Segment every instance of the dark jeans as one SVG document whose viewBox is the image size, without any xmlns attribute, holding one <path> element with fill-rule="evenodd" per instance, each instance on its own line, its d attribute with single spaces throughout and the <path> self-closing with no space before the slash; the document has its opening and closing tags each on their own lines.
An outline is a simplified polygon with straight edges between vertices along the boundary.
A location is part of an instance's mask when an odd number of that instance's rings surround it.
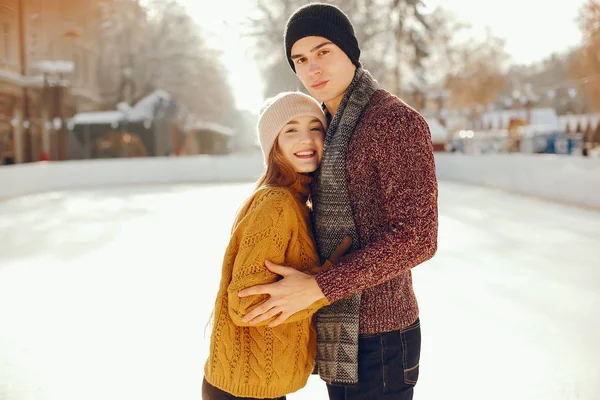
<svg viewBox="0 0 600 400">
<path fill-rule="evenodd" d="M 204 379 L 202 386 L 202 399 L 205 400 L 253 400 L 255 399 L 248 398 L 236 397 L 213 386 Z M 270 400 L 286 400 L 285 396 L 274 399 L 267 399 Z"/>
<path fill-rule="evenodd" d="M 413 391 L 418 379 L 421 342 L 420 322 L 418 318 L 414 323 L 405 329 L 373 335 L 362 335 L 359 339 L 359 383 L 355 386 L 337 386 L 327 385 L 330 400 L 409 400 L 413 399 Z"/>
</svg>

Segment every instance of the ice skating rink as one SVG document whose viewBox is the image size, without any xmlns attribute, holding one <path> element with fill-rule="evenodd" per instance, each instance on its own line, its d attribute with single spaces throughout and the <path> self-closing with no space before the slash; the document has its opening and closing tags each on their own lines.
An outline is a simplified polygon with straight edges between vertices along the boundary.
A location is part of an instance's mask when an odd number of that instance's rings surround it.
<svg viewBox="0 0 600 400">
<path fill-rule="evenodd" d="M 203 367 L 207 355 L 209 332 L 205 330 L 220 276 L 221 261 L 235 211 L 251 189 L 251 184 L 133 186 L 45 193 L 0 201 L 0 400 L 109 400 L 200 399 Z M 438 253 L 434 259 L 414 269 L 415 290 L 420 303 L 423 340 L 420 375 L 415 394 L 415 399 L 506 400 L 592 400 L 600 397 L 600 212 L 472 186 L 440 182 L 440 229 Z M 306 388 L 287 397 L 293 400 L 327 398 L 324 383 L 312 376 Z"/>
</svg>

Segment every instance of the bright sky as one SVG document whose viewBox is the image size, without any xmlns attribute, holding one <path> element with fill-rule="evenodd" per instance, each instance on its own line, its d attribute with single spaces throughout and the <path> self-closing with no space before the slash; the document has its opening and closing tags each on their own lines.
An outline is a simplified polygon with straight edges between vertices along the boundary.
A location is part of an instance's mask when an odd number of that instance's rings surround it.
<svg viewBox="0 0 600 400">
<path fill-rule="evenodd" d="M 483 35 L 486 27 L 490 27 L 493 35 L 506 38 L 506 49 L 515 63 L 529 63 L 543 59 L 553 52 L 564 50 L 580 43 L 580 34 L 575 20 L 579 9 L 586 0 L 561 0 L 554 2 L 546 0 L 504 0 L 498 1 L 474 0 L 424 0 L 428 7 L 433 8 L 440 5 L 452 12 L 462 21 L 470 23 L 475 30 Z M 179 0 L 204 30 L 210 46 L 221 49 L 223 53 L 223 61 L 230 74 L 230 82 L 235 95 L 238 108 L 257 112 L 263 100 L 261 77 L 248 49 L 249 45 L 247 39 L 240 38 L 240 24 L 250 12 L 253 0 Z"/>
<path fill-rule="evenodd" d="M 202 28 L 209 46 L 222 51 L 222 60 L 229 72 L 229 80 L 236 99 L 237 108 L 248 110 L 257 114 L 263 101 L 263 88 L 261 75 L 249 49 L 249 40 L 241 37 L 241 25 L 249 14 L 254 0 L 177 0 L 186 6 L 192 16 Z"/>
<path fill-rule="evenodd" d="M 486 27 L 490 27 L 493 35 L 504 38 L 506 42 L 506 50 L 512 57 L 515 63 L 529 63 L 540 60 L 548 56 L 553 52 L 564 50 L 580 43 L 581 36 L 576 21 L 580 7 L 584 4 L 586 0 L 560 0 L 556 1 L 542 0 L 502 0 L 498 1 L 480 0 L 422 0 L 431 8 L 441 6 L 453 12 L 459 20 L 469 23 L 476 30 L 483 33 Z"/>
</svg>

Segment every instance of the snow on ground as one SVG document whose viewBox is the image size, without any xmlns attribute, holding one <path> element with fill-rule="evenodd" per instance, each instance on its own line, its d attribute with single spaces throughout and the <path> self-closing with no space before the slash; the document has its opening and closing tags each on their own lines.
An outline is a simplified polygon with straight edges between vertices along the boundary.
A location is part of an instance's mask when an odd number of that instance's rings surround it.
<svg viewBox="0 0 600 400">
<path fill-rule="evenodd" d="M 203 367 L 207 354 L 209 332 L 205 330 L 218 285 L 222 256 L 236 209 L 252 188 L 250 184 L 234 185 L 201 185 L 139 186 L 39 194 L 0 202 L 0 400 L 200 399 Z M 600 343 L 600 213 L 492 190 L 441 182 L 440 187 L 440 223 L 439 252 L 433 260 L 414 269 L 415 290 L 420 301 L 423 339 L 420 377 L 415 399 L 528 399 L 592 399 L 600 397 Z M 326 398 L 325 386 L 314 376 L 305 389 L 287 397 L 293 400 Z"/>
</svg>

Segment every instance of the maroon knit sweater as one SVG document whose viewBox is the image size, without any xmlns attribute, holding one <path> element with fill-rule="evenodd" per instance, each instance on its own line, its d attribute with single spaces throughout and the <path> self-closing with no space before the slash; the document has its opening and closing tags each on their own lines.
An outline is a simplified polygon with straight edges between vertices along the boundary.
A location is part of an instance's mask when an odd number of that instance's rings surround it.
<svg viewBox="0 0 600 400">
<path fill-rule="evenodd" d="M 333 302 L 363 290 L 360 314 L 360 333 L 365 334 L 385 332 L 404 328 L 414 322 L 420 313 L 412 285 L 411 269 L 433 257 L 437 248 L 438 219 L 436 174 L 430 133 L 427 123 L 419 113 L 385 90 L 378 90 L 372 97 L 355 130 L 349 146 L 346 161 L 346 177 L 349 184 L 349 196 L 362 248 L 351 254 L 343 261 L 315 275 L 316 280 L 328 301 Z"/>
</svg>

